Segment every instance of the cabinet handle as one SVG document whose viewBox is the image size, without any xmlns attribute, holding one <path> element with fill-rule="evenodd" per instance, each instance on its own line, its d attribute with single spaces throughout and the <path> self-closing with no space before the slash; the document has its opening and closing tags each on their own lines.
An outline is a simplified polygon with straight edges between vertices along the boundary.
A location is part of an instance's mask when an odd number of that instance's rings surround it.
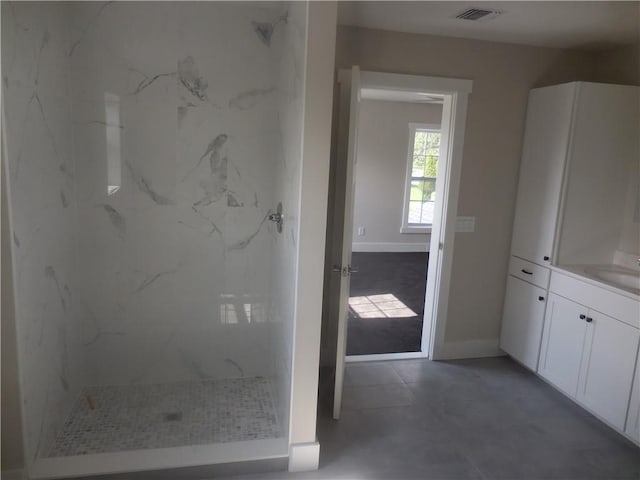
<svg viewBox="0 0 640 480">
<path fill-rule="evenodd" d="M 544 297 L 543 296 L 539 296 L 538 299 L 540 301 L 544 301 Z"/>
<path fill-rule="evenodd" d="M 528 275 L 532 275 L 534 273 L 529 271 L 528 270 L 522 269 L 521 269 L 522 272 Z"/>
<path fill-rule="evenodd" d="M 579 317 L 581 320 L 585 320 L 587 318 L 586 315 L 582 314 L 580 314 Z"/>
<path fill-rule="evenodd" d="M 591 317 L 587 317 L 586 320 L 587 323 L 591 323 L 593 320 L 593 318 Z"/>
<path fill-rule="evenodd" d="M 544 261 L 548 261 L 550 258 L 549 256 L 545 256 L 543 257 Z"/>
</svg>

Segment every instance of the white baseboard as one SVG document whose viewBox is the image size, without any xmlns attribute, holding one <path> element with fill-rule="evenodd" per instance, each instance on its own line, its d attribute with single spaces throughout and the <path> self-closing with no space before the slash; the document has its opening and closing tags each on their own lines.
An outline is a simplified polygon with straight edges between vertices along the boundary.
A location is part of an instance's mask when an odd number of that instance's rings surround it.
<svg viewBox="0 0 640 480">
<path fill-rule="evenodd" d="M 499 348 L 499 339 L 492 339 L 490 340 L 475 340 L 456 342 L 448 342 L 436 347 L 433 357 L 434 360 L 445 360 L 503 356 L 506 354 Z"/>
<path fill-rule="evenodd" d="M 319 466 L 319 461 L 320 445 L 318 441 L 310 443 L 291 444 L 289 448 L 289 465 L 288 470 L 291 472 L 300 472 L 318 470 Z"/>
<path fill-rule="evenodd" d="M 429 252 L 429 242 L 423 243 L 395 243 L 373 242 L 354 242 L 352 245 L 352 251 L 355 252 Z"/>
<path fill-rule="evenodd" d="M 0 478 L 3 480 L 25 480 L 26 476 L 24 475 L 24 471 L 20 469 L 16 469 L 18 470 L 4 470 L 0 472 Z"/>
<path fill-rule="evenodd" d="M 422 352 L 408 352 L 394 353 L 376 354 L 354 355 L 349 355 L 345 356 L 345 363 L 353 363 L 377 361 L 398 360 L 421 358 L 428 358 L 428 353 L 420 351 Z"/>
</svg>

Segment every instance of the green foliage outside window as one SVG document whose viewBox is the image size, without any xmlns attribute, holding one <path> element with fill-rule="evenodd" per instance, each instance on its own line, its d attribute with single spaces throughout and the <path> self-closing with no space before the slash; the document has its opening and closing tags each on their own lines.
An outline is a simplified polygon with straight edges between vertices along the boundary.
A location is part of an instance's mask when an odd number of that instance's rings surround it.
<svg viewBox="0 0 640 480">
<path fill-rule="evenodd" d="M 437 170 L 440 142 L 440 132 L 424 131 L 417 130 L 415 134 L 413 154 L 412 171 L 412 177 L 410 197 L 410 201 L 433 201 L 435 193 Z"/>
</svg>

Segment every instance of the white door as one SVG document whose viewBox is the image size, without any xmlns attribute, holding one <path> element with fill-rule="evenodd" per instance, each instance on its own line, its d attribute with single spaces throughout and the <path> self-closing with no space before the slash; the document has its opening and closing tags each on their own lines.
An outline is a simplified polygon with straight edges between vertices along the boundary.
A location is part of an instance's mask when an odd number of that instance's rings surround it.
<svg viewBox="0 0 640 480">
<path fill-rule="evenodd" d="M 530 369 L 535 371 L 537 367 L 544 317 L 546 290 L 509 275 L 507 282 L 507 286 L 500 343 L 501 348 Z"/>
<path fill-rule="evenodd" d="M 577 400 L 598 415 L 620 430 L 624 429 L 631 390 L 638 347 L 639 331 L 629 325 L 600 313 L 590 310 L 585 321 L 587 325 L 587 331 L 578 391 Z"/>
<path fill-rule="evenodd" d="M 355 66 L 349 71 L 341 71 L 339 80 L 340 86 L 339 124 L 338 143 L 338 162 L 345 165 L 345 184 L 344 213 L 341 264 L 333 266 L 332 275 L 340 275 L 340 280 L 337 343 L 333 418 L 338 419 L 340 415 L 342 399 L 347 339 L 348 303 L 349 297 L 352 249 L 353 207 L 355 188 L 355 181 L 354 168 L 356 160 L 357 140 L 357 127 L 359 111 L 360 93 L 360 74 L 359 67 Z"/>
<path fill-rule="evenodd" d="M 581 305 L 551 293 L 549 296 L 542 343 L 538 373 L 572 398 L 576 397 L 583 348 L 585 340 L 587 308 Z"/>
</svg>

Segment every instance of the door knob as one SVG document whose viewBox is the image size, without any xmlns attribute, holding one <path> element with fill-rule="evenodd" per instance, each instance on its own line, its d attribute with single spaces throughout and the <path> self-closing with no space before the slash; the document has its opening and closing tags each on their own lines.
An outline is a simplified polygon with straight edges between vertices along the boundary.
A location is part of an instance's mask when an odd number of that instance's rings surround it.
<svg viewBox="0 0 640 480">
<path fill-rule="evenodd" d="M 332 272 L 340 273 L 344 276 L 348 276 L 352 273 L 357 273 L 359 270 L 357 266 L 353 266 L 349 265 L 347 267 L 343 267 L 340 265 L 332 265 Z"/>
</svg>

